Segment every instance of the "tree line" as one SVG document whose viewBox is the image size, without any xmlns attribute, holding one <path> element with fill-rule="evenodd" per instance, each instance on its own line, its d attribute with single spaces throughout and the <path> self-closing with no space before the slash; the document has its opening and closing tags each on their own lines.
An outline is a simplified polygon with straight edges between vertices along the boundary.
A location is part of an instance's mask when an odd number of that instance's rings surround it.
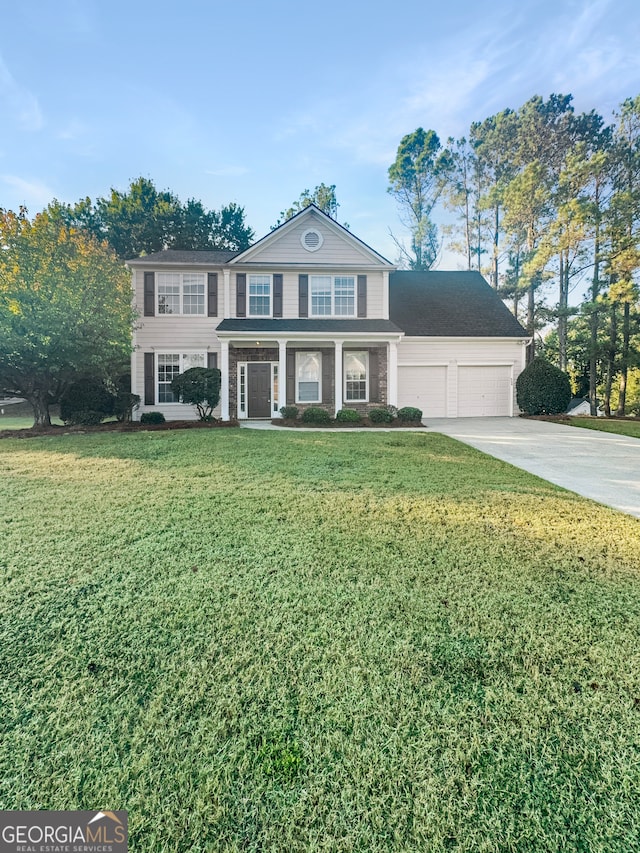
<svg viewBox="0 0 640 853">
<path fill-rule="evenodd" d="M 485 275 L 524 325 L 532 339 L 530 360 L 538 347 L 572 375 L 576 393 L 588 394 L 593 415 L 601 401 L 606 414 L 627 412 L 629 383 L 640 363 L 640 329 L 638 283 L 640 264 L 640 96 L 624 100 L 608 122 L 594 110 L 576 114 L 571 95 L 553 94 L 546 100 L 536 95 L 516 110 L 508 109 L 471 124 L 467 135 L 441 143 L 436 131 L 419 128 L 401 139 L 395 160 L 388 170 L 389 191 L 398 203 L 401 221 L 409 230 L 409 247 L 395 237 L 402 264 L 413 269 L 429 269 L 437 260 L 444 237 L 448 248 L 460 255 L 466 268 L 478 270 Z M 444 211 L 454 220 L 439 234 L 434 214 Z M 577 288 L 585 290 L 579 307 L 570 307 L 570 293 Z M 541 341 L 539 331 L 554 323 L 554 332 Z"/>
</svg>

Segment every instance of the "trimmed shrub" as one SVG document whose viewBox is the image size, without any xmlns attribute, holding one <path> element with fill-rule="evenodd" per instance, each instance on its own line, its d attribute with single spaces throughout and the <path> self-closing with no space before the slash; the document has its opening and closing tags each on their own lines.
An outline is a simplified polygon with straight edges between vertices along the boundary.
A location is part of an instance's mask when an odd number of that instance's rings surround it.
<svg viewBox="0 0 640 853">
<path fill-rule="evenodd" d="M 292 405 L 280 407 L 280 413 L 283 419 L 290 420 L 296 420 L 298 416 L 299 410 L 296 406 Z"/>
<path fill-rule="evenodd" d="M 177 376 L 171 383 L 171 389 L 173 393 L 183 403 L 195 405 L 200 421 L 206 421 L 211 420 L 213 411 L 220 399 L 221 374 L 220 369 L 214 368 L 195 367 L 187 370 Z"/>
<path fill-rule="evenodd" d="M 420 409 L 408 406 L 398 410 L 398 418 L 403 421 L 408 422 L 422 422 L 423 413 Z"/>
<path fill-rule="evenodd" d="M 153 411 L 151 412 L 146 412 L 141 415 L 140 422 L 142 424 L 160 424 L 165 423 L 165 417 L 162 412 Z"/>
<path fill-rule="evenodd" d="M 60 417 L 67 424 L 95 425 L 114 414 L 115 398 L 102 381 L 97 379 L 87 378 L 75 382 L 68 388 L 60 402 Z"/>
<path fill-rule="evenodd" d="M 380 424 L 383 423 L 392 423 L 394 419 L 393 413 L 387 408 L 373 408 L 368 413 L 368 417 L 371 422 Z"/>
<path fill-rule="evenodd" d="M 323 424 L 329 424 L 331 421 L 331 417 L 328 411 L 319 407 L 310 407 L 305 409 L 302 415 L 302 421 L 306 423 Z"/>
<path fill-rule="evenodd" d="M 335 420 L 341 423 L 356 423 L 361 421 L 361 417 L 359 413 L 355 410 L 351 409 L 342 409 L 337 412 Z"/>
<path fill-rule="evenodd" d="M 570 382 L 568 375 L 545 359 L 537 356 L 518 377 L 516 385 L 517 404 L 523 412 L 530 415 L 551 415 L 565 412 L 572 396 Z"/>
</svg>

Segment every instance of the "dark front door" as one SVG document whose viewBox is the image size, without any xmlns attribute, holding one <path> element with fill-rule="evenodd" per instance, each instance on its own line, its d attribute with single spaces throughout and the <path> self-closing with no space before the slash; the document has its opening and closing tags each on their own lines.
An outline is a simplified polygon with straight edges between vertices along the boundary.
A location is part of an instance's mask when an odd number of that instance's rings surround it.
<svg viewBox="0 0 640 853">
<path fill-rule="evenodd" d="M 271 363 L 248 363 L 247 367 L 248 375 L 248 418 L 271 418 Z"/>
</svg>

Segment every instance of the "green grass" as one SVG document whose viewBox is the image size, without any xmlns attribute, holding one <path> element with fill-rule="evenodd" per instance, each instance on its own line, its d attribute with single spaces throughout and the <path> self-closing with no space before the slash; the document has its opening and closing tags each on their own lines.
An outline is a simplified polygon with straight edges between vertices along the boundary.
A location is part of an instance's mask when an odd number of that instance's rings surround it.
<svg viewBox="0 0 640 853">
<path fill-rule="evenodd" d="M 628 436 L 636 438 L 640 438 L 640 419 L 636 420 L 611 420 L 604 418 L 574 417 L 568 422 L 573 426 L 612 433 Z"/>
<path fill-rule="evenodd" d="M 19 430 L 31 428 L 33 425 L 33 416 L 15 416 L 5 415 L 0 417 L 0 430 Z M 62 424 L 62 421 L 56 417 L 52 417 L 51 420 L 52 424 L 57 425 Z"/>
<path fill-rule="evenodd" d="M 72 436 L 0 442 L 0 809 L 128 809 L 132 851 L 574 851 L 630 853 L 640 838 L 640 522 L 573 495 L 440 435 L 412 433 L 319 433 L 213 430 Z"/>
<path fill-rule="evenodd" d="M 0 418 L 0 430 L 18 430 L 30 428 L 33 424 L 33 417 L 23 416 L 10 416 L 6 415 L 1 417 Z"/>
</svg>

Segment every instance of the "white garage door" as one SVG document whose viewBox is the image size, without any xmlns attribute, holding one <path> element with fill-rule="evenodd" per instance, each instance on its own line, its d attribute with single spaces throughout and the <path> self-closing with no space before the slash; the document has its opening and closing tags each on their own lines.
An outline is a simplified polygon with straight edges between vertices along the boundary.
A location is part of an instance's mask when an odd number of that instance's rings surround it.
<svg viewBox="0 0 640 853">
<path fill-rule="evenodd" d="M 511 382 L 511 367 L 506 365 L 475 365 L 471 366 L 458 366 L 458 417 L 487 416 L 510 416 L 512 391 Z"/>
<path fill-rule="evenodd" d="M 411 406 L 421 409 L 425 417 L 447 417 L 447 367 L 443 365 L 430 366 L 398 366 L 398 407 Z"/>
</svg>

